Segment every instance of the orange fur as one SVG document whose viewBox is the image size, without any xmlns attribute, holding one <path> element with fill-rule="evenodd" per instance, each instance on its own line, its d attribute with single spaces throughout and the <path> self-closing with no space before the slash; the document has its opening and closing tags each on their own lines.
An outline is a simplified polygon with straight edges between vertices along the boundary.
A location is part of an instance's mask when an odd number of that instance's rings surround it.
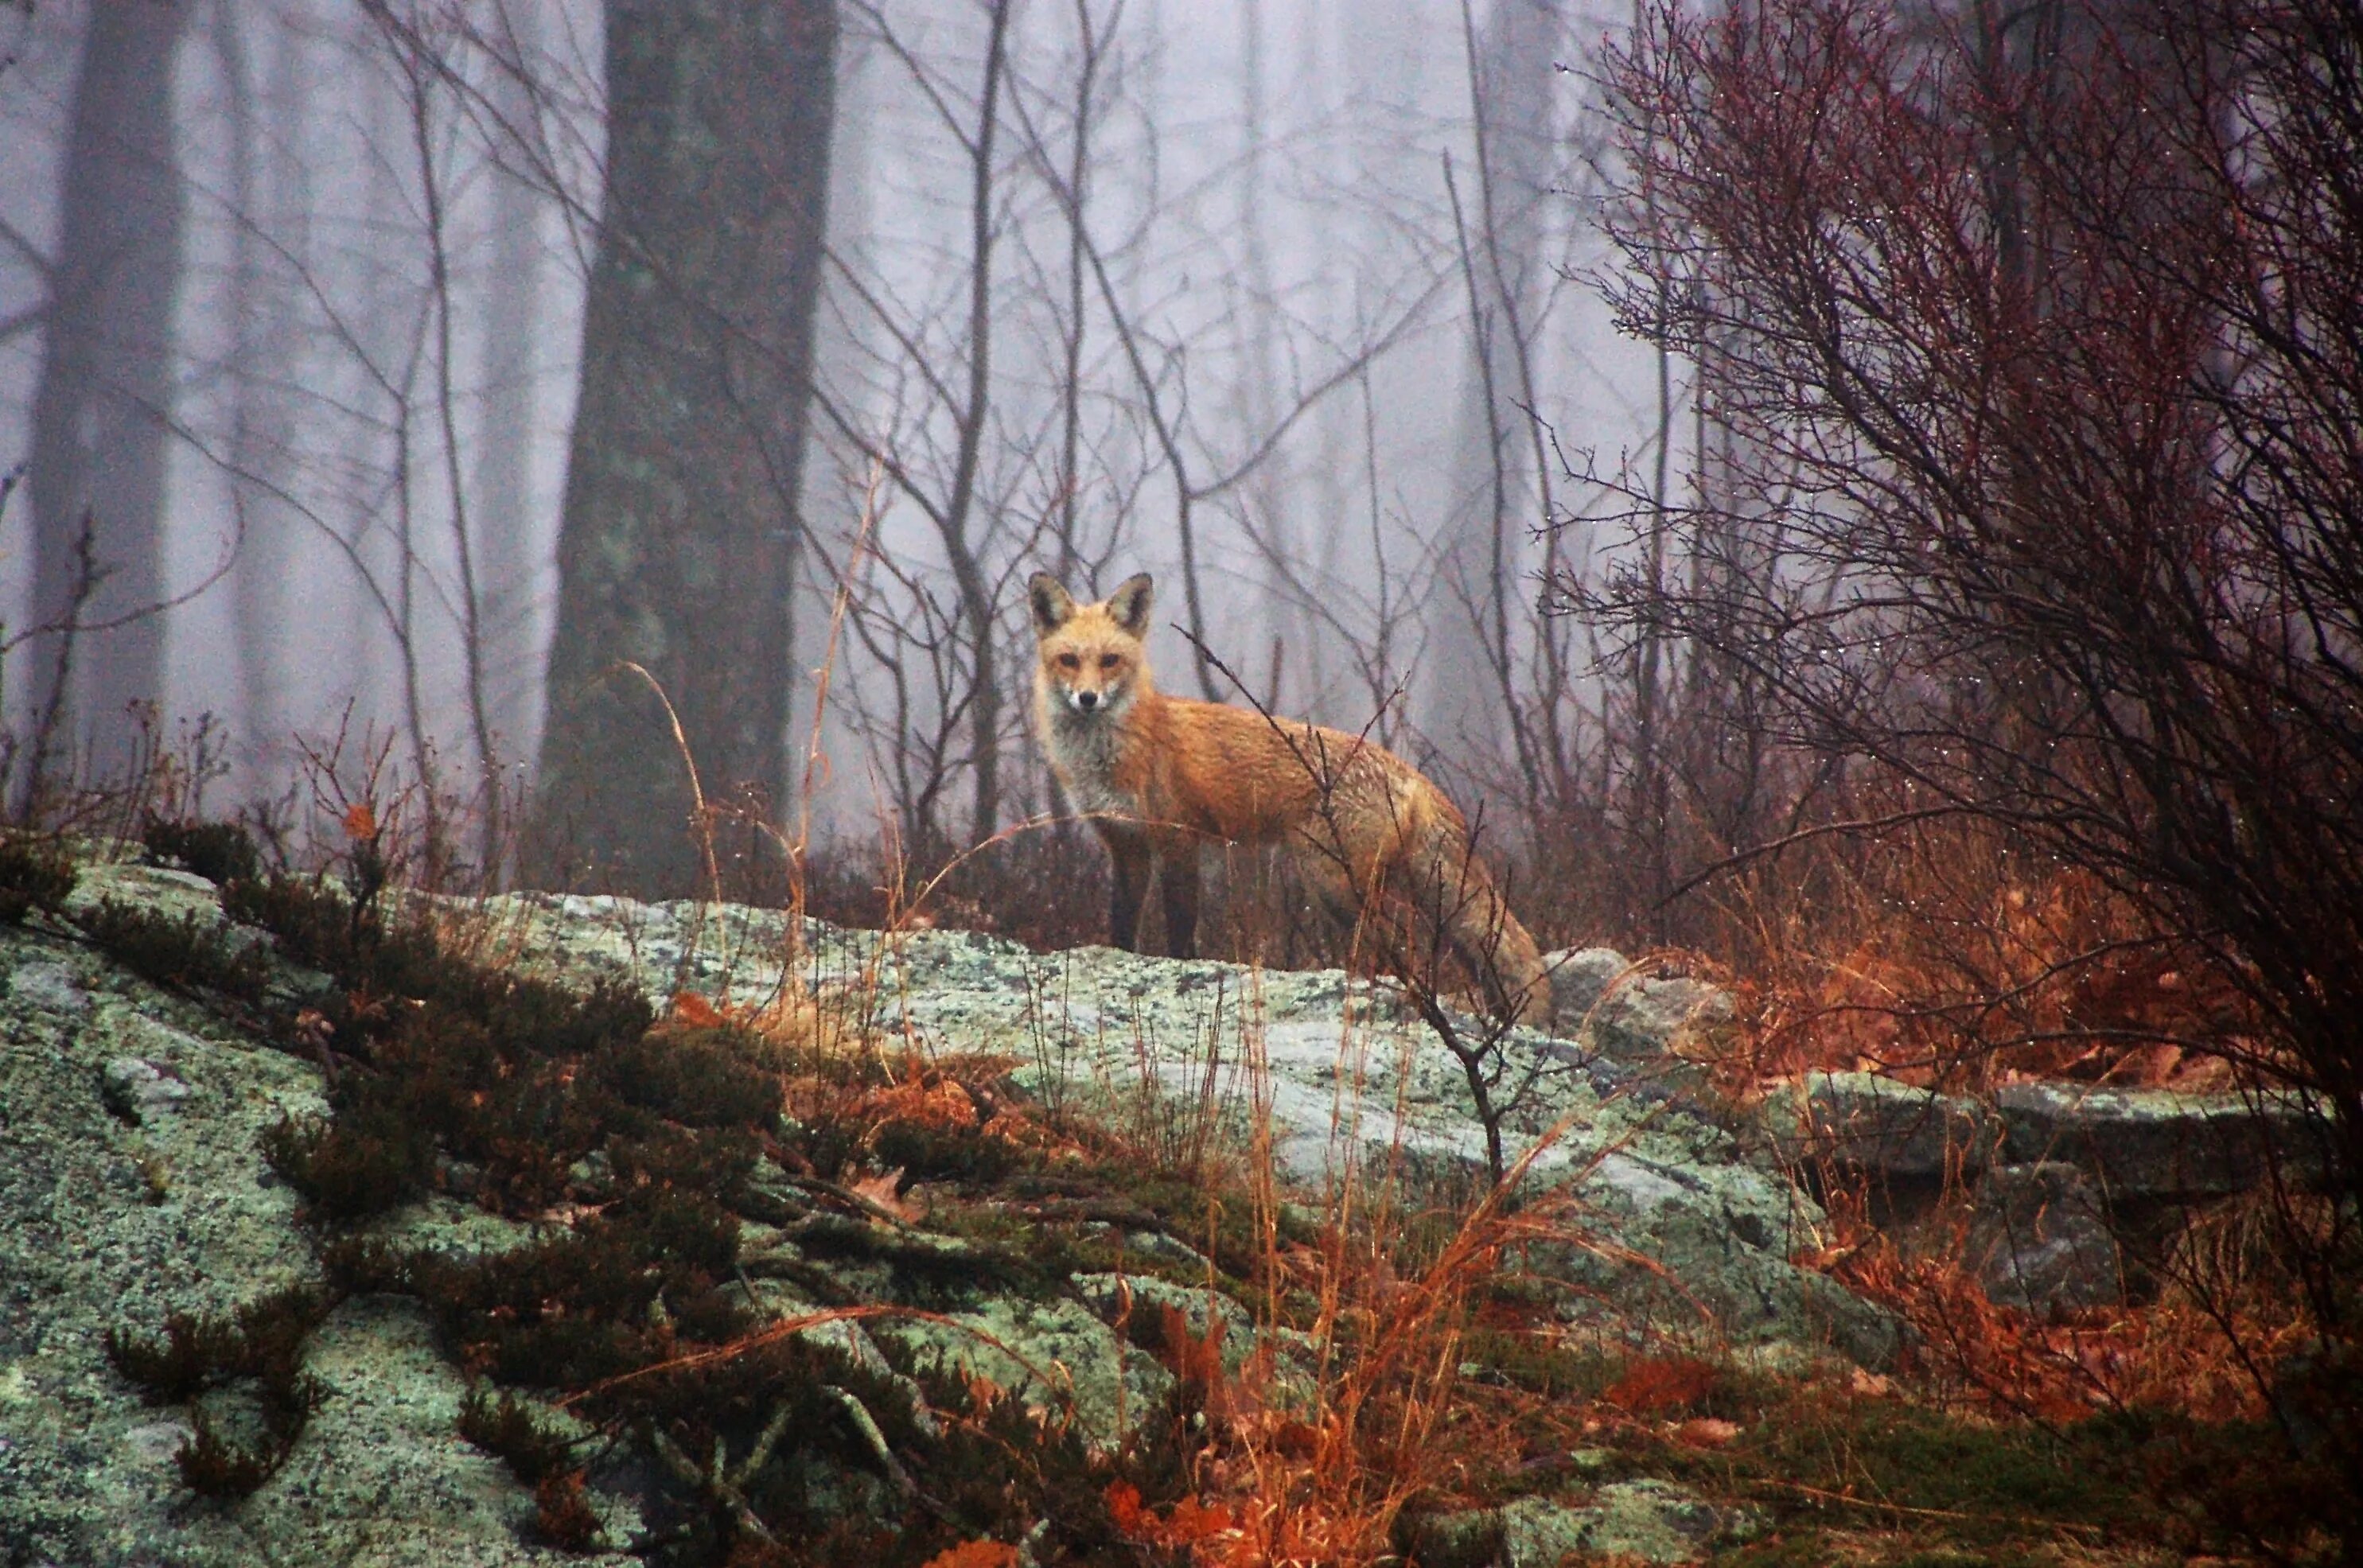
<svg viewBox="0 0 2363 1568">
<path fill-rule="evenodd" d="M 1403 895 L 1478 974 L 1497 1013 L 1533 1024 L 1548 1021 L 1549 992 L 1537 947 L 1470 849 L 1464 817 L 1434 784 L 1403 760 L 1362 736 L 1213 702 L 1167 697 L 1154 688 L 1144 645 L 1152 585 L 1145 574 L 1128 580 L 1103 602 L 1080 604 L 1051 577 L 1037 573 L 1028 589 L 1039 647 L 1036 676 L 1037 727 L 1053 767 L 1077 808 L 1090 817 L 1110 850 L 1116 879 L 1111 936 L 1119 946 L 1135 947 L 1141 900 L 1153 868 L 1160 883 L 1170 951 L 1185 957 L 1193 952 L 1200 850 L 1208 844 L 1284 843 L 1328 911 L 1347 923 L 1382 911 L 1387 889 Z M 1391 930 L 1405 955 L 1417 952 L 1413 933 Z"/>
</svg>

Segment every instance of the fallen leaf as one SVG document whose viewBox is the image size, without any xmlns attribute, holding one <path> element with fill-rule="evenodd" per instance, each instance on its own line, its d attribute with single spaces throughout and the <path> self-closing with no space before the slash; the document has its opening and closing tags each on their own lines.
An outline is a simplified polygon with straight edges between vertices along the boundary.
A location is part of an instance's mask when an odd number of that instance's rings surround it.
<svg viewBox="0 0 2363 1568">
<path fill-rule="evenodd" d="M 1851 1369 L 1849 1381 L 1852 1391 L 1858 1394 L 1872 1397 L 1885 1397 L 1892 1392 L 1893 1386 L 1892 1380 L 1886 1376 L 1858 1366 Z"/>
<path fill-rule="evenodd" d="M 1740 1430 L 1736 1423 L 1725 1419 L 1712 1418 L 1697 1418 L 1681 1422 L 1675 1430 L 1676 1440 L 1689 1447 L 1712 1448 L 1726 1445 L 1736 1438 Z"/>
<path fill-rule="evenodd" d="M 702 1028 L 719 1027 L 727 1021 L 723 1014 L 706 999 L 692 991 L 682 990 L 674 993 L 670 1005 L 673 1019 L 686 1025 Z"/>
<path fill-rule="evenodd" d="M 1104 1498 L 1112 1520 L 1119 1530 L 1127 1534 L 1137 1534 L 1142 1523 L 1144 1512 L 1140 1495 L 1137 1487 L 1119 1478 L 1110 1482 L 1105 1490 Z"/>
<path fill-rule="evenodd" d="M 914 1222 L 926 1217 L 926 1205 L 905 1202 L 896 1193 L 904 1174 L 904 1167 L 898 1166 L 892 1170 L 873 1176 L 853 1180 L 848 1183 L 849 1189 L 860 1198 L 882 1211 L 908 1222 Z"/>
<path fill-rule="evenodd" d="M 1017 1546 L 979 1538 L 945 1550 L 929 1560 L 924 1568 L 1008 1568 L 1016 1562 L 1019 1554 Z"/>
</svg>

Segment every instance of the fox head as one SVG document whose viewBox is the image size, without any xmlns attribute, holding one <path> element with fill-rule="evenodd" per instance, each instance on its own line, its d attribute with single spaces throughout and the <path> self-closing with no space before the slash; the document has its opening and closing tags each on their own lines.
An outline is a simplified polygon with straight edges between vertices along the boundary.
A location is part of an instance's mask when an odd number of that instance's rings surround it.
<svg viewBox="0 0 2363 1568">
<path fill-rule="evenodd" d="M 1104 602 L 1079 604 L 1064 586 L 1048 574 L 1037 573 L 1030 579 L 1028 597 L 1038 642 L 1038 679 L 1052 705 L 1080 715 L 1119 712 L 1148 683 L 1145 640 L 1152 598 L 1152 580 L 1145 572 L 1126 580 Z"/>
</svg>

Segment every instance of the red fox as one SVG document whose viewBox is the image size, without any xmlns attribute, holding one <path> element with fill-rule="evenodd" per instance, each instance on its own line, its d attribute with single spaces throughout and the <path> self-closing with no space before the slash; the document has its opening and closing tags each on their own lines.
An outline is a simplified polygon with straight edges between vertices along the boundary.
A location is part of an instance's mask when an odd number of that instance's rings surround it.
<svg viewBox="0 0 2363 1568">
<path fill-rule="evenodd" d="M 1154 688 L 1145 653 L 1153 584 L 1147 573 L 1128 578 L 1106 601 L 1081 605 L 1057 579 L 1037 572 L 1028 585 L 1039 655 L 1036 676 L 1037 729 L 1053 768 L 1078 810 L 1089 815 L 1114 860 L 1113 943 L 1134 951 L 1149 871 L 1159 870 L 1169 953 L 1193 956 L 1201 848 L 1207 844 L 1284 842 L 1326 911 L 1348 925 L 1380 910 L 1386 890 L 1403 895 L 1477 974 L 1493 1010 L 1505 1021 L 1547 1024 L 1551 996 L 1537 946 L 1471 851 L 1465 818 L 1435 785 L 1405 761 L 1362 736 L 1213 702 L 1166 697 Z"/>
</svg>

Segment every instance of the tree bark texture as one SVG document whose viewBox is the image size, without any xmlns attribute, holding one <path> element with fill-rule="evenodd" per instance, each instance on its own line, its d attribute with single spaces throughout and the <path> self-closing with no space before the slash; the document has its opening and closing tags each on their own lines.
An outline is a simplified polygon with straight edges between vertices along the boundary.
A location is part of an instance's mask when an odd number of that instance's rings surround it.
<svg viewBox="0 0 2363 1568">
<path fill-rule="evenodd" d="M 126 705 L 163 697 L 163 492 L 169 438 L 163 420 L 172 394 L 172 332 L 182 269 L 183 195 L 173 153 L 172 86 L 174 55 L 191 8 L 186 3 L 93 6 L 75 87 L 63 179 L 61 238 L 53 262 L 45 355 L 35 400 L 28 486 L 33 537 L 33 627 L 59 628 L 28 645 L 35 712 L 57 701 L 54 746 L 89 746 L 92 767 L 104 777 L 127 764 L 134 734 Z M 92 525 L 96 585 L 77 607 L 78 537 L 87 516 Z"/>
<path fill-rule="evenodd" d="M 1418 727 L 1430 744 L 1487 773 L 1505 756 L 1504 737 L 1512 728 L 1514 626 L 1519 592 L 1519 547 L 1546 511 L 1525 427 L 1534 392 L 1525 383 L 1548 263 L 1546 204 L 1553 200 L 1551 161 L 1555 143 L 1553 51 L 1560 38 L 1557 6 L 1548 0 L 1493 6 L 1481 33 L 1467 39 L 1477 160 L 1458 194 L 1466 204 L 1460 244 L 1474 353 L 1463 387 L 1452 465 L 1454 507 L 1439 542 L 1431 652 L 1416 705 Z"/>
<path fill-rule="evenodd" d="M 560 523 L 559 601 L 529 873 L 540 880 L 656 895 L 695 891 L 703 878 L 690 778 L 661 703 L 623 660 L 642 666 L 671 699 L 707 801 L 782 801 L 791 666 L 791 591 L 800 532 L 797 495 L 806 430 L 838 28 L 832 0 L 610 0 L 606 36 L 609 138 L 605 208 L 586 308 L 581 390 Z"/>
</svg>

